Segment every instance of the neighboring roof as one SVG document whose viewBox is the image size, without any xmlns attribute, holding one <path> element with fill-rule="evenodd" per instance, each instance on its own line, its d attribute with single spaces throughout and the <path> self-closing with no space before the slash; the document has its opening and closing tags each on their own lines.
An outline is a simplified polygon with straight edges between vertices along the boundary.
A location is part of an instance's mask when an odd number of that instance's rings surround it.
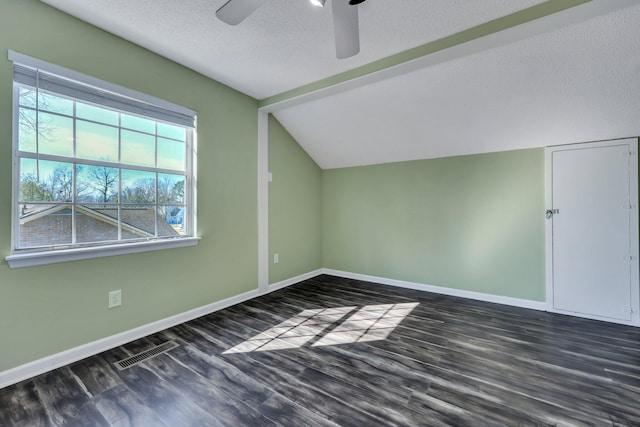
<svg viewBox="0 0 640 427">
<path fill-rule="evenodd" d="M 20 224 L 24 224 L 34 220 L 54 213 L 66 208 L 68 206 L 60 204 L 21 204 Z"/>
<path fill-rule="evenodd" d="M 159 215 L 156 215 L 154 209 L 149 207 L 144 208 L 134 207 L 123 207 L 121 220 L 123 224 L 131 225 L 152 235 L 155 235 L 155 219 L 157 219 L 158 229 L 159 236 L 175 235 L 179 235 L 170 224 L 167 224 L 165 219 Z M 94 211 L 112 219 L 117 220 L 118 208 L 93 208 Z"/>
<path fill-rule="evenodd" d="M 144 237 L 151 237 L 155 236 L 155 222 L 157 218 L 158 232 L 159 236 L 178 236 L 180 235 L 171 225 L 166 223 L 165 219 L 155 213 L 155 209 L 151 207 L 130 207 L 124 206 L 120 209 L 122 214 L 121 223 L 124 230 L 137 234 Z M 66 204 L 24 204 L 21 213 L 20 220 L 20 224 L 25 224 L 43 217 L 54 214 L 69 208 L 70 206 Z M 77 211 L 117 227 L 118 215 L 118 207 L 90 207 L 83 205 L 77 205 Z"/>
</svg>

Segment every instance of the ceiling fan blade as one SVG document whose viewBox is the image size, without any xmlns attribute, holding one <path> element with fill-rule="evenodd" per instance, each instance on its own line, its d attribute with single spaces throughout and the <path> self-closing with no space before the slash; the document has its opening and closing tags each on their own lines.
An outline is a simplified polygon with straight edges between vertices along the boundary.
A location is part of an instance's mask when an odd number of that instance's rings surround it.
<svg viewBox="0 0 640 427">
<path fill-rule="evenodd" d="M 344 59 L 356 54 L 360 51 L 359 38 L 358 10 L 356 6 L 349 5 L 348 0 L 332 0 L 332 6 L 335 38 L 336 50 L 336 55 L 338 59 Z"/>
<path fill-rule="evenodd" d="M 237 25 L 246 18 L 265 2 L 265 0 L 230 0 L 216 11 L 216 16 L 225 23 L 232 25 Z"/>
</svg>

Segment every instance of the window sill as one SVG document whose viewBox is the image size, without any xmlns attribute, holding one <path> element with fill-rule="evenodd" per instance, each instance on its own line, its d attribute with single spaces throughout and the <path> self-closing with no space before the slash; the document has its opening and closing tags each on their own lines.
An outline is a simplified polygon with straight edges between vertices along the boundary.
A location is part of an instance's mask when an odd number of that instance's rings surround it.
<svg viewBox="0 0 640 427">
<path fill-rule="evenodd" d="M 86 248 L 68 249 L 53 251 L 21 253 L 9 255 L 5 259 L 8 263 L 10 268 L 17 268 L 44 265 L 63 262 L 103 257 L 130 254 L 151 251 L 183 247 L 194 246 L 198 244 L 200 237 L 190 237 L 177 239 L 112 245 L 106 246 Z"/>
</svg>

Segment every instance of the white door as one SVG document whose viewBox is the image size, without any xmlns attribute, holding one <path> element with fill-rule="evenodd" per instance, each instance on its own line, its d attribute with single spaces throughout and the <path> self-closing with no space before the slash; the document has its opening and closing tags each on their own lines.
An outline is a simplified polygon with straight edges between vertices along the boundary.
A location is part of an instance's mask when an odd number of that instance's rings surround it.
<svg viewBox="0 0 640 427">
<path fill-rule="evenodd" d="M 605 143 L 584 144 L 550 148 L 551 190 L 551 207 L 553 214 L 547 221 L 551 228 L 551 287 L 549 295 L 553 311 L 610 321 L 634 324 L 638 323 L 638 279 L 636 258 L 638 254 L 637 207 L 637 140 L 622 140 Z"/>
</svg>

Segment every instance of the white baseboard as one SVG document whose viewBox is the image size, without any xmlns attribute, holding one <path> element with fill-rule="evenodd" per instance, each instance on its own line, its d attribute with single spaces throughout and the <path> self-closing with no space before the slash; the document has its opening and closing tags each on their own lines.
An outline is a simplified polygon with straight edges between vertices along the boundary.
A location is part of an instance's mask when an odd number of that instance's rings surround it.
<svg viewBox="0 0 640 427">
<path fill-rule="evenodd" d="M 0 372 L 0 388 L 2 388 L 72 363 L 113 348 L 194 319 L 254 298 L 260 295 L 259 289 L 255 289 L 248 292 L 200 307 L 123 332 L 63 351 L 5 371 Z M 404 281 L 323 268 L 275 283 L 268 286 L 268 292 L 272 292 L 323 274 L 424 291 L 514 306 L 546 311 L 546 303 L 540 302 L 449 288 Z"/>
<path fill-rule="evenodd" d="M 379 277 L 329 269 L 322 269 L 324 274 L 346 278 L 365 281 L 387 285 L 453 296 L 483 301 L 536 310 L 545 311 L 547 307 L 545 302 L 536 301 L 516 298 L 496 295 L 464 290 L 411 282 Z"/>
<path fill-rule="evenodd" d="M 272 284 L 268 286 L 268 292 L 272 292 L 292 285 L 309 279 L 315 277 L 324 273 L 324 269 L 318 269 L 313 271 L 294 277 Z"/>
<path fill-rule="evenodd" d="M 0 389 L 24 380 L 61 367 L 96 354 L 177 325 L 214 312 L 251 299 L 259 295 L 258 289 L 251 291 L 200 307 L 163 319 L 120 333 L 63 351 L 13 368 L 0 373 Z"/>
</svg>

